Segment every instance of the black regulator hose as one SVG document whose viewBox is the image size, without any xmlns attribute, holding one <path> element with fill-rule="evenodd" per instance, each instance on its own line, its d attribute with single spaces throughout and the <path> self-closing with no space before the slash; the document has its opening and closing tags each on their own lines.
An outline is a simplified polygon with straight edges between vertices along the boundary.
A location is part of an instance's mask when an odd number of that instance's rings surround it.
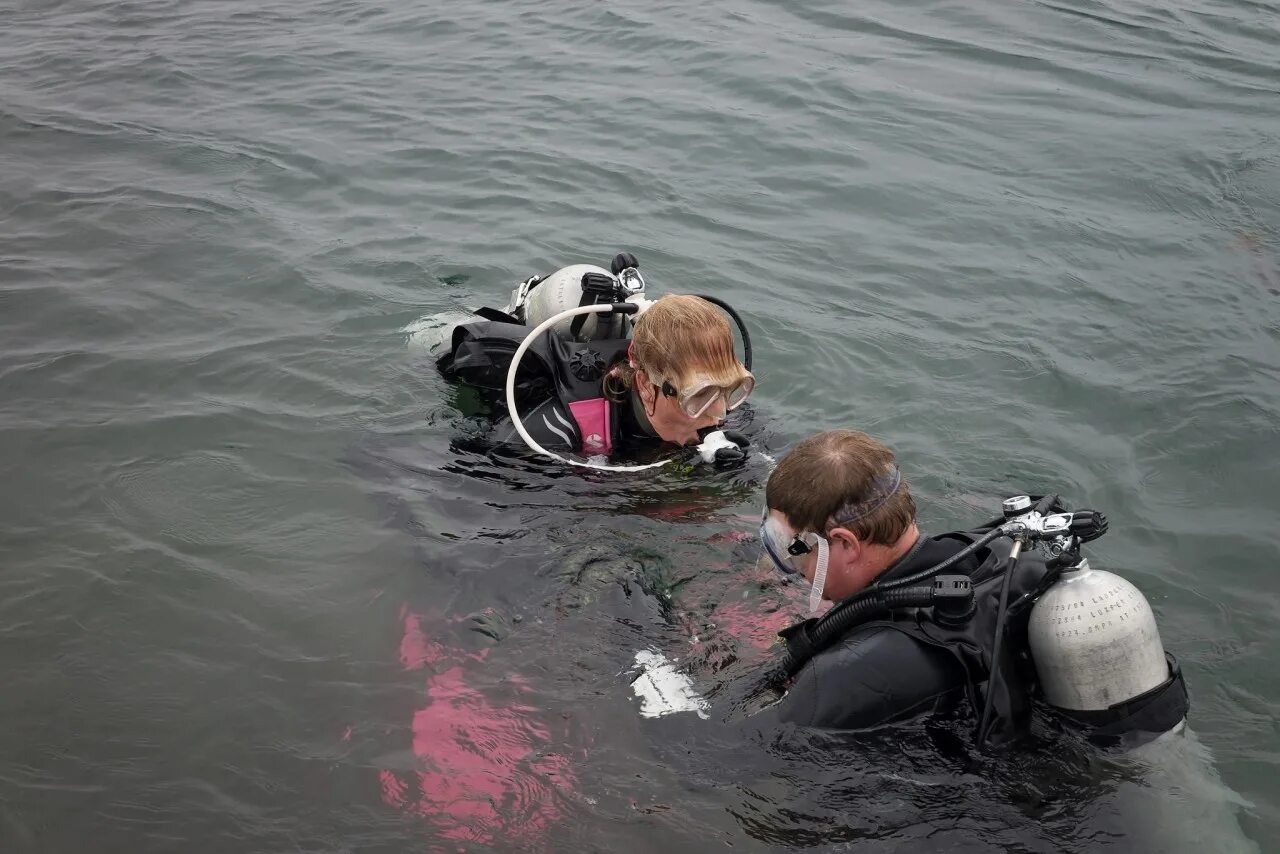
<svg viewBox="0 0 1280 854">
<path fill-rule="evenodd" d="M 964 559 L 968 557 L 987 544 L 1005 534 L 1001 528 L 997 527 L 985 534 L 973 543 L 935 566 L 908 577 L 874 587 L 869 590 L 890 590 L 917 584 L 939 574 Z M 831 617 L 839 607 L 826 616 Z"/>
<path fill-rule="evenodd" d="M 1005 572 L 1000 592 L 992 655 L 988 676 L 983 706 L 977 730 L 976 741 L 979 750 L 983 749 L 990 734 L 989 729 L 998 679 L 1003 682 L 1000 665 L 1008 607 L 1008 599 L 1011 581 L 1017 561 L 1020 556 L 1021 551 L 1020 542 L 1015 544 L 1011 564 Z"/>
<path fill-rule="evenodd" d="M 748 371 L 752 366 L 752 348 L 749 333 L 745 324 L 738 312 L 726 302 L 718 298 L 709 295 L 697 294 L 696 296 L 721 308 L 734 320 L 741 334 L 744 350 L 743 364 Z"/>
<path fill-rule="evenodd" d="M 982 711 L 979 720 L 976 736 L 976 743 L 979 750 L 983 750 L 990 733 L 991 717 L 998 680 L 1003 681 L 1000 664 L 1008 612 L 1008 599 L 1011 580 L 1018 560 L 1026 543 L 1024 539 L 1017 539 L 1010 555 L 1010 564 L 1006 570 L 1002 581 L 992 647 L 992 654 Z M 1033 508 L 1034 512 L 1042 515 L 1048 513 L 1059 500 L 1058 494 L 1045 494 Z M 1104 517 L 1103 522 L 1104 530 L 1106 522 Z"/>
<path fill-rule="evenodd" d="M 824 647 L 816 635 L 826 622 L 824 618 L 816 621 L 809 620 L 792 627 L 783 633 L 787 648 L 778 664 L 768 672 L 764 680 L 765 687 L 774 687 L 780 685 L 796 673 L 818 651 Z M 890 608 L 882 595 L 866 595 L 848 603 L 840 624 L 851 626 L 889 615 Z M 822 633 L 821 637 L 826 638 L 828 633 Z"/>
<path fill-rule="evenodd" d="M 972 607 L 973 591 L 966 576 L 949 576 L 928 586 L 903 586 L 903 582 L 872 588 L 838 606 L 820 619 L 806 621 L 790 628 L 783 633 L 787 649 L 778 665 L 771 671 L 769 681 L 776 685 L 793 675 L 818 652 L 826 648 L 854 627 L 874 619 L 887 616 L 893 611 L 902 608 L 935 606 L 940 609 L 945 607 L 966 618 Z M 918 579 L 925 575 L 936 576 L 955 563 L 954 557 L 912 577 Z M 982 540 L 958 554 L 962 556 L 981 545 Z"/>
</svg>

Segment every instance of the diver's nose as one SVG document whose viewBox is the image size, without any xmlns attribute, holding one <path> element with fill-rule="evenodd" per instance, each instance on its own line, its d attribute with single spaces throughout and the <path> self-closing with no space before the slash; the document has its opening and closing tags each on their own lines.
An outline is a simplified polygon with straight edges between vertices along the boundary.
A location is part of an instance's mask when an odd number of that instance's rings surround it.
<svg viewBox="0 0 1280 854">
<path fill-rule="evenodd" d="M 722 423 L 726 420 L 728 411 L 724 396 L 720 395 L 708 410 L 704 414 L 704 419 L 710 419 L 710 423 L 718 424 Z"/>
</svg>

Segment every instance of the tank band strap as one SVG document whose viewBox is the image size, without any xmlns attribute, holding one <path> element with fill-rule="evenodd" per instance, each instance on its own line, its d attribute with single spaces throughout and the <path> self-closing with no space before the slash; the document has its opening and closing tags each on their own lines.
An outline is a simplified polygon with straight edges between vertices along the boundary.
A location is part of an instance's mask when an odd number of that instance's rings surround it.
<svg viewBox="0 0 1280 854">
<path fill-rule="evenodd" d="M 1187 716 L 1190 704 L 1189 696 L 1179 663 L 1173 655 L 1166 652 L 1170 676 L 1163 682 L 1147 692 L 1100 711 L 1056 710 L 1063 718 L 1084 729 L 1090 741 L 1102 747 L 1124 746 L 1129 749 L 1172 729 Z"/>
</svg>

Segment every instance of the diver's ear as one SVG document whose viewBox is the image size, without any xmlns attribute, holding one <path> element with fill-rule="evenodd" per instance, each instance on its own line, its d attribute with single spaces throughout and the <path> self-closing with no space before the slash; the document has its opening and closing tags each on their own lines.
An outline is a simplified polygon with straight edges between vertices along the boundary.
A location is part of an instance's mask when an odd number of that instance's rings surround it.
<svg viewBox="0 0 1280 854">
<path fill-rule="evenodd" d="M 834 553 L 838 544 L 840 551 L 840 560 L 849 565 L 855 564 L 862 555 L 864 545 L 857 535 L 847 528 L 837 527 L 832 530 L 826 535 Z"/>
<path fill-rule="evenodd" d="M 634 388 L 646 410 L 646 415 L 653 416 L 656 411 L 657 397 L 655 390 L 646 373 L 641 369 L 637 369 L 634 376 Z"/>
</svg>

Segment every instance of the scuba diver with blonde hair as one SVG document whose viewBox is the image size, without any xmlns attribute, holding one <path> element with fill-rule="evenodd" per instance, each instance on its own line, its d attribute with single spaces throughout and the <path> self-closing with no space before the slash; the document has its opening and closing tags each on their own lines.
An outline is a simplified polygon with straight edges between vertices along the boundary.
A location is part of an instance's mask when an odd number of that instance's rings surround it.
<svg viewBox="0 0 1280 854">
<path fill-rule="evenodd" d="M 631 405 L 637 424 L 645 433 L 682 446 L 699 440 L 698 431 L 724 423 L 728 413 L 746 401 L 754 386 L 754 377 L 735 356 L 732 331 L 722 311 L 700 297 L 685 295 L 667 295 L 659 299 L 637 320 L 625 361 L 620 361 L 604 378 L 604 392 L 611 401 Z"/>
<path fill-rule="evenodd" d="M 545 277 L 534 276 L 518 285 L 506 310 L 478 309 L 479 320 L 462 323 L 453 328 L 449 350 L 437 363 L 445 377 L 479 389 L 506 393 L 497 401 L 507 412 L 489 438 L 498 443 L 524 443 L 535 451 L 567 463 L 594 468 L 633 470 L 665 464 L 670 458 L 638 465 L 609 465 L 603 461 L 647 459 L 677 446 L 697 445 L 703 459 L 721 465 L 744 461 L 749 441 L 739 433 L 720 429 L 754 390 L 749 335 L 736 311 L 713 296 L 667 295 L 652 301 L 646 298 L 635 255 L 620 252 L 611 263 L 612 272 L 589 264 L 572 265 Z M 730 318 L 737 324 L 743 343 L 743 359 L 737 357 Z"/>
</svg>

